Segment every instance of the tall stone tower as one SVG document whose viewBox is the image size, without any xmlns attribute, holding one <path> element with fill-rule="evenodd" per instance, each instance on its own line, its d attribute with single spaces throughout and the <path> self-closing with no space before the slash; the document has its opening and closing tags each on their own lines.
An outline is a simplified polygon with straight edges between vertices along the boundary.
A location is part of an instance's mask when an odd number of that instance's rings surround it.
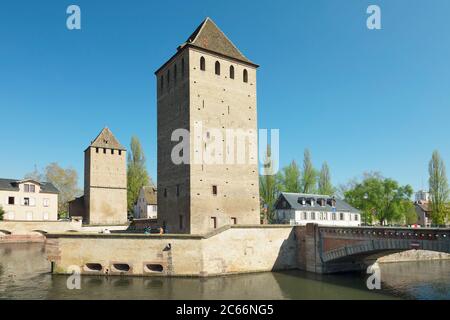
<svg viewBox="0 0 450 320">
<path fill-rule="evenodd" d="M 84 202 L 84 217 L 90 225 L 121 225 L 127 223 L 127 185 L 126 162 L 126 149 L 121 145 L 108 128 L 104 128 L 85 151 Z"/>
<path fill-rule="evenodd" d="M 257 122 L 256 73 L 258 66 L 245 57 L 216 25 L 211 19 L 207 17 L 182 46 L 178 47 L 177 52 L 155 72 L 157 79 L 158 157 L 158 223 L 167 227 L 169 233 L 182 233 L 201 234 L 222 226 L 233 224 L 260 224 L 258 169 L 256 152 L 251 152 L 250 139 L 246 139 L 245 161 L 235 159 L 238 155 L 237 146 L 228 144 L 240 139 L 226 138 L 226 131 L 247 133 L 257 138 Z M 179 146 L 181 141 L 177 129 L 183 129 L 191 132 L 186 142 L 189 148 L 174 152 L 174 147 Z M 172 152 L 186 160 L 180 164 L 173 161 Z M 219 160 L 213 163 L 204 156 L 210 152 Z M 216 146 L 215 152 L 210 149 L 212 144 Z M 220 158 L 224 159 L 230 157 L 220 163 Z"/>
</svg>

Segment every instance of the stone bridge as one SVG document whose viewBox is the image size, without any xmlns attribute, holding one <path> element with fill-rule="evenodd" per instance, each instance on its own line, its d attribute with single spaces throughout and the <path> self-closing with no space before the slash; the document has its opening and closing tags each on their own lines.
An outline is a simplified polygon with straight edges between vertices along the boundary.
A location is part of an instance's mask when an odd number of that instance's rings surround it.
<svg viewBox="0 0 450 320">
<path fill-rule="evenodd" d="M 305 227 L 296 227 L 295 231 L 298 244 L 298 265 L 300 269 L 317 273 L 330 273 L 360 270 L 364 270 L 379 257 L 398 252 L 414 249 L 426 250 L 446 253 L 450 253 L 450 229 L 401 228 L 381 227 L 342 227 L 320 226 L 316 224 L 309 224 Z"/>
<path fill-rule="evenodd" d="M 78 231 L 82 230 L 82 222 L 73 220 L 74 221 L 0 221 L 0 243 L 11 242 L 43 242 L 47 233 L 57 232 Z"/>
</svg>

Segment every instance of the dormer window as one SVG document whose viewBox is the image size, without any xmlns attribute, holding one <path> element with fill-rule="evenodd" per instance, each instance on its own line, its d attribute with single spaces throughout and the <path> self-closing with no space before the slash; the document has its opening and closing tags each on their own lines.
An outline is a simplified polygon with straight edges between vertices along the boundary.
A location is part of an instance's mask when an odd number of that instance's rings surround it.
<svg viewBox="0 0 450 320">
<path fill-rule="evenodd" d="M 35 191 L 35 185 L 29 184 L 25 184 L 24 187 L 24 192 L 29 193 L 34 193 Z"/>
<path fill-rule="evenodd" d="M 315 204 L 315 200 L 312 198 L 311 197 L 310 203 L 313 208 Z"/>
</svg>

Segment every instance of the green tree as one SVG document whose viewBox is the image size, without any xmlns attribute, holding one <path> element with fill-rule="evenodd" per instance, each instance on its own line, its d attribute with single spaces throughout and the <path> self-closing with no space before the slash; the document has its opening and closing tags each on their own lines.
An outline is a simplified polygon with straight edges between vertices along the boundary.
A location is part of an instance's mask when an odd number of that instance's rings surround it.
<svg viewBox="0 0 450 320">
<path fill-rule="evenodd" d="M 76 197 L 79 196 L 82 192 L 78 187 L 78 175 L 75 169 L 69 168 L 64 169 L 56 163 L 51 163 L 45 167 L 44 174 L 38 170 L 37 166 L 35 166 L 33 171 L 24 176 L 25 179 L 31 179 L 40 182 L 50 182 L 59 190 L 58 201 L 58 216 L 61 218 L 68 216 L 68 203 Z"/>
<path fill-rule="evenodd" d="M 406 209 L 405 204 L 410 198 L 413 192 L 412 187 L 408 185 L 404 186 L 400 186 L 396 181 L 388 178 L 384 178 L 377 174 L 370 174 L 365 176 L 362 182 L 358 183 L 351 189 L 345 192 L 345 199 L 348 203 L 362 211 L 363 221 L 367 223 L 372 223 L 374 219 L 378 220 L 382 226 L 386 222 L 393 222 L 398 221 L 404 218 Z"/>
<path fill-rule="evenodd" d="M 418 222 L 418 218 L 416 210 L 413 202 L 411 201 L 405 201 L 404 205 L 403 203 L 404 209 L 404 221 L 406 225 L 413 225 L 417 223 Z"/>
<path fill-rule="evenodd" d="M 447 178 L 445 165 L 438 151 L 433 151 L 432 158 L 429 163 L 429 189 L 431 197 L 431 207 L 433 224 L 440 225 L 444 225 L 447 217 L 449 213 L 447 203 L 449 199 L 449 187 Z"/>
<path fill-rule="evenodd" d="M 321 170 L 319 174 L 318 185 L 318 193 L 324 195 L 334 195 L 335 191 L 335 190 L 331 182 L 331 176 L 329 168 L 327 163 L 325 161 L 322 166 Z"/>
<path fill-rule="evenodd" d="M 317 175 L 316 171 L 313 166 L 311 158 L 311 154 L 307 148 L 304 152 L 303 170 L 302 185 L 302 192 L 305 193 L 315 193 L 316 191 L 316 185 Z"/>
<path fill-rule="evenodd" d="M 75 197 L 79 196 L 82 192 L 78 187 L 78 175 L 76 171 L 72 168 L 67 168 L 65 169 L 61 167 L 56 163 L 50 163 L 45 169 L 44 179 L 48 182 L 52 183 L 59 191 L 58 202 L 58 213 L 60 218 L 68 217 L 68 213 L 69 201 L 72 201 Z"/>
<path fill-rule="evenodd" d="M 263 174 L 261 174 L 259 178 L 260 190 L 260 197 L 262 206 L 263 206 L 261 214 L 262 218 L 269 223 L 272 223 L 274 220 L 274 205 L 279 193 L 280 189 L 280 183 L 281 177 L 276 174 L 273 161 L 271 157 L 270 147 L 268 145 L 264 161 L 263 170 Z"/>
<path fill-rule="evenodd" d="M 138 138 L 133 136 L 130 143 L 130 151 L 128 155 L 127 168 L 127 206 L 128 212 L 132 212 L 134 204 L 135 204 L 139 194 L 140 189 L 150 183 L 150 179 L 148 173 L 146 169 L 145 161 L 146 161 L 143 149 Z"/>
<path fill-rule="evenodd" d="M 3 208 L 2 207 L 1 205 L 0 208 L 0 221 L 2 221 L 4 216 L 4 212 L 5 213 Z"/>
<path fill-rule="evenodd" d="M 279 176 L 280 188 L 282 188 L 282 191 L 296 193 L 302 192 L 301 181 L 301 176 L 300 169 L 294 159 L 289 165 L 283 168 L 282 172 Z"/>
</svg>

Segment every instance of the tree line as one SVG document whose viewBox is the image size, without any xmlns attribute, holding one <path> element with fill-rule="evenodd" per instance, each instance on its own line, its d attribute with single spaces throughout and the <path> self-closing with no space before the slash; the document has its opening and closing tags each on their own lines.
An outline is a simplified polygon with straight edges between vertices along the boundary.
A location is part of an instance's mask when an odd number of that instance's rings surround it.
<svg viewBox="0 0 450 320">
<path fill-rule="evenodd" d="M 260 177 L 260 195 L 262 207 L 261 213 L 262 219 L 270 223 L 274 220 L 274 205 L 276 200 L 281 192 L 305 193 L 312 194 L 316 193 L 330 196 L 334 195 L 343 199 L 351 205 L 361 211 L 363 223 L 368 224 L 379 223 L 383 225 L 388 224 L 404 224 L 411 225 L 417 223 L 417 216 L 414 203 L 411 198 L 413 194 L 413 188 L 409 185 L 402 185 L 393 179 L 383 177 L 381 173 L 373 172 L 363 173 L 362 179 L 352 179 L 346 184 L 334 187 L 331 181 L 330 168 L 325 161 L 320 170 L 316 170 L 312 163 L 310 152 L 307 148 L 304 152 L 303 166 L 302 171 L 294 160 L 279 172 L 274 172 L 272 167 L 273 163 L 270 156 L 270 151 L 266 152 L 265 164 L 263 169 L 263 173 Z M 431 199 L 429 205 L 431 212 L 433 224 L 437 226 L 445 225 L 450 217 L 450 194 L 445 164 L 438 151 L 434 151 L 428 166 L 429 176 L 429 190 Z"/>
<path fill-rule="evenodd" d="M 294 159 L 289 165 L 284 167 L 278 172 L 274 172 L 270 152 L 270 148 L 268 148 L 266 154 L 265 163 L 262 174 L 259 179 L 260 189 L 260 196 L 262 207 L 262 219 L 271 223 L 274 219 L 274 205 L 276 200 L 281 192 L 302 193 L 311 194 L 334 195 L 336 190 L 331 181 L 331 176 L 330 169 L 326 161 L 323 163 L 319 171 L 314 167 L 309 149 L 305 149 L 304 154 L 302 170 Z"/>
</svg>

